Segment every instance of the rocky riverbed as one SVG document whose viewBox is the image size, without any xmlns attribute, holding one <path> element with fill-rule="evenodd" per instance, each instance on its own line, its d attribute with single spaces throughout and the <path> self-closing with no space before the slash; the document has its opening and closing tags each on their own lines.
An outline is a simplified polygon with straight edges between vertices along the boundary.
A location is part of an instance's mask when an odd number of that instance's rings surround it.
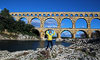
<svg viewBox="0 0 100 60">
<path fill-rule="evenodd" d="M 0 60 L 100 60 L 100 40 L 98 39 L 93 39 L 95 40 L 91 39 L 87 39 L 89 40 L 84 39 L 80 40 L 81 39 L 77 40 L 77 42 L 68 47 L 64 47 L 63 45 L 54 45 L 52 50 L 48 49 L 49 50 L 45 50 L 45 48 L 37 48 L 37 50 L 33 51 L 35 50 L 31 50 L 17 51 L 13 52 L 5 51 L 0 51 Z"/>
<path fill-rule="evenodd" d="M 4 34 L 0 34 L 0 40 L 38 40 L 40 39 L 35 36 L 32 36 L 20 34 L 12 35 Z"/>
</svg>

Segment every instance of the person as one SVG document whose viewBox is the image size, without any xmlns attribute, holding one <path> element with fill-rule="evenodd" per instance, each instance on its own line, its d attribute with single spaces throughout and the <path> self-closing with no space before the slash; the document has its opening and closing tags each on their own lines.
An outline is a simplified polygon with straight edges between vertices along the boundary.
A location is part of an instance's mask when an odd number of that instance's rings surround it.
<svg viewBox="0 0 100 60">
<path fill-rule="evenodd" d="M 49 45 L 50 42 L 51 44 L 51 49 L 50 47 L 51 51 L 53 46 L 52 40 L 52 36 L 55 35 L 55 34 L 56 33 L 51 30 L 47 31 L 46 32 L 46 33 L 48 37 L 47 41 L 47 45 L 46 50 L 48 49 Z M 52 34 L 52 32 L 53 32 L 53 33 Z"/>
</svg>

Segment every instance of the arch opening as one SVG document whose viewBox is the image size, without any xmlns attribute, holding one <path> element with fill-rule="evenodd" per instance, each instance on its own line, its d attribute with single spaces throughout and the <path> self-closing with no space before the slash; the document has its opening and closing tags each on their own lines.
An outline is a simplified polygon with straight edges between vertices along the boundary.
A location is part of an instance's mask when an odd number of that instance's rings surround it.
<svg viewBox="0 0 100 60">
<path fill-rule="evenodd" d="M 24 17 L 20 18 L 20 20 L 25 22 L 25 24 L 28 24 L 28 20 Z"/>
<path fill-rule="evenodd" d="M 90 23 L 91 29 L 100 29 L 100 19 L 96 19 L 98 18 L 91 20 L 91 25 Z"/>
<path fill-rule="evenodd" d="M 96 30 L 97 31 L 93 31 L 91 34 L 91 38 L 100 38 L 100 31 Z"/>
<path fill-rule="evenodd" d="M 82 30 L 78 31 L 77 31 L 75 35 L 75 38 L 88 38 L 88 36 L 86 32 Z"/>
<path fill-rule="evenodd" d="M 44 24 L 44 28 L 57 28 L 58 25 L 56 20 L 52 18 L 49 18 L 45 20 Z"/>
<path fill-rule="evenodd" d="M 39 21 L 41 20 L 37 18 L 33 18 L 31 22 L 32 25 L 37 28 L 40 28 L 41 22 Z"/>
<path fill-rule="evenodd" d="M 75 24 L 75 27 L 78 28 L 83 28 L 81 29 L 85 28 L 86 30 L 87 26 L 87 21 L 85 19 L 81 18 L 77 20 Z"/>
<path fill-rule="evenodd" d="M 71 19 L 66 18 L 62 20 L 61 23 L 61 28 L 72 28 L 72 23 Z"/>
<path fill-rule="evenodd" d="M 35 36 L 39 38 L 40 36 L 40 32 L 36 29 L 32 29 L 32 33 L 34 33 L 34 37 Z"/>
<path fill-rule="evenodd" d="M 70 31 L 66 30 L 65 30 L 61 32 L 61 38 L 64 39 L 68 38 L 72 38 L 72 33 Z"/>
</svg>

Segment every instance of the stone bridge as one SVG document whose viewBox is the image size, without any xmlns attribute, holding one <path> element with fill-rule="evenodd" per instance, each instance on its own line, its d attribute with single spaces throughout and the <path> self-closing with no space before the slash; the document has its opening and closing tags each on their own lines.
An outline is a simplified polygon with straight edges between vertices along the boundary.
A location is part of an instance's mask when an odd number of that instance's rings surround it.
<svg viewBox="0 0 100 60">
<path fill-rule="evenodd" d="M 100 29 L 91 29 L 90 24 L 92 19 L 96 19 L 94 18 L 100 19 L 100 12 L 11 12 L 10 14 L 15 18 L 17 19 L 15 20 L 18 20 L 23 17 L 24 17 L 28 20 L 28 24 L 31 24 L 32 19 L 36 18 L 40 19 L 41 24 L 40 27 L 41 28 L 35 28 L 39 31 L 41 39 L 43 39 L 45 35 L 45 31 L 49 29 L 50 29 L 54 30 L 57 34 L 57 38 L 61 39 L 61 32 L 65 31 L 66 30 L 71 32 L 72 36 L 72 38 L 75 38 L 75 35 L 77 31 L 83 31 L 89 36 L 87 37 L 91 37 L 92 32 L 95 31 L 100 31 Z M 48 18 L 52 18 L 56 20 L 58 25 L 57 28 L 44 28 L 44 23 Z M 79 18 L 84 18 L 86 20 L 87 24 L 87 28 L 85 29 L 86 28 L 78 29 L 80 28 L 75 28 L 75 24 L 76 20 L 81 19 Z M 72 23 L 72 28 L 61 28 L 61 21 L 64 19 L 67 18 L 71 19 Z"/>
</svg>

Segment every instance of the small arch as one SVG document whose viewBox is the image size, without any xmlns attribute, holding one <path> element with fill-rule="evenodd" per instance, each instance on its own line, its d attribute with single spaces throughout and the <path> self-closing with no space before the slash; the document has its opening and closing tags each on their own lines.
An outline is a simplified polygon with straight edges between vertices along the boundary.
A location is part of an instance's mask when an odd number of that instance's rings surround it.
<svg viewBox="0 0 100 60">
<path fill-rule="evenodd" d="M 28 20 L 24 17 L 21 17 L 20 20 L 25 22 L 25 24 L 28 24 Z"/>
<path fill-rule="evenodd" d="M 40 28 L 41 22 L 39 21 L 41 20 L 37 18 L 33 18 L 31 22 L 32 25 L 37 28 Z"/>
<path fill-rule="evenodd" d="M 75 14 L 75 17 L 79 16 L 77 15 L 79 14 Z"/>
<path fill-rule="evenodd" d="M 25 14 L 22 15 L 25 16 Z"/>
<path fill-rule="evenodd" d="M 44 24 L 44 28 L 57 28 L 58 25 L 56 20 L 52 18 L 49 18 L 45 20 Z"/>
<path fill-rule="evenodd" d="M 87 21 L 83 18 L 78 18 L 80 19 L 76 20 L 75 27 L 78 28 L 87 28 Z"/>
<path fill-rule="evenodd" d="M 70 14 L 70 17 L 73 17 L 73 14 Z"/>
<path fill-rule="evenodd" d="M 91 25 L 91 29 L 100 29 L 100 19 L 96 18 L 94 19 L 92 19 L 91 22 L 90 27 Z"/>
<path fill-rule="evenodd" d="M 33 16 L 33 14 L 30 15 Z"/>
<path fill-rule="evenodd" d="M 59 16 L 59 14 L 56 14 L 56 16 Z"/>
<path fill-rule="evenodd" d="M 29 16 L 29 14 L 26 15 Z"/>
<path fill-rule="evenodd" d="M 17 14 L 14 15 L 17 16 Z"/>
<path fill-rule="evenodd" d="M 72 21 L 72 20 L 68 18 L 64 18 L 61 22 L 61 28 L 72 28 L 72 24 L 73 26 Z"/>
<path fill-rule="evenodd" d="M 83 14 L 80 14 L 80 17 L 83 17 Z"/>
<path fill-rule="evenodd" d="M 93 14 L 90 14 L 90 17 L 93 17 Z"/>
<path fill-rule="evenodd" d="M 41 16 L 41 14 L 38 15 Z"/>
<path fill-rule="evenodd" d="M 54 14 L 51 15 L 54 16 Z"/>
<path fill-rule="evenodd" d="M 98 14 L 95 14 L 95 17 L 98 17 Z"/>
<path fill-rule="evenodd" d="M 43 16 L 46 16 L 44 13 Z"/>
<path fill-rule="evenodd" d="M 88 14 L 85 14 L 85 17 L 88 17 Z"/>
<path fill-rule="evenodd" d="M 18 15 L 21 16 L 21 14 Z"/>
<path fill-rule="evenodd" d="M 63 14 L 59 15 L 62 16 L 63 16 Z"/>
<path fill-rule="evenodd" d="M 91 33 L 91 38 L 100 38 L 100 31 L 96 30 Z"/>
<path fill-rule="evenodd" d="M 34 15 L 37 16 L 37 14 Z"/>
<path fill-rule="evenodd" d="M 82 30 L 80 30 L 76 32 L 75 38 L 88 38 L 88 36 L 86 32 Z"/>
<path fill-rule="evenodd" d="M 14 16 L 14 14 L 11 15 Z"/>
<path fill-rule="evenodd" d="M 68 38 L 72 38 L 72 34 L 69 30 L 65 30 L 61 32 L 61 38 L 63 39 Z"/>
<path fill-rule="evenodd" d="M 65 14 L 65 16 L 68 16 L 68 14 Z"/>
<path fill-rule="evenodd" d="M 50 14 L 47 14 L 47 16 L 50 16 Z"/>
</svg>

